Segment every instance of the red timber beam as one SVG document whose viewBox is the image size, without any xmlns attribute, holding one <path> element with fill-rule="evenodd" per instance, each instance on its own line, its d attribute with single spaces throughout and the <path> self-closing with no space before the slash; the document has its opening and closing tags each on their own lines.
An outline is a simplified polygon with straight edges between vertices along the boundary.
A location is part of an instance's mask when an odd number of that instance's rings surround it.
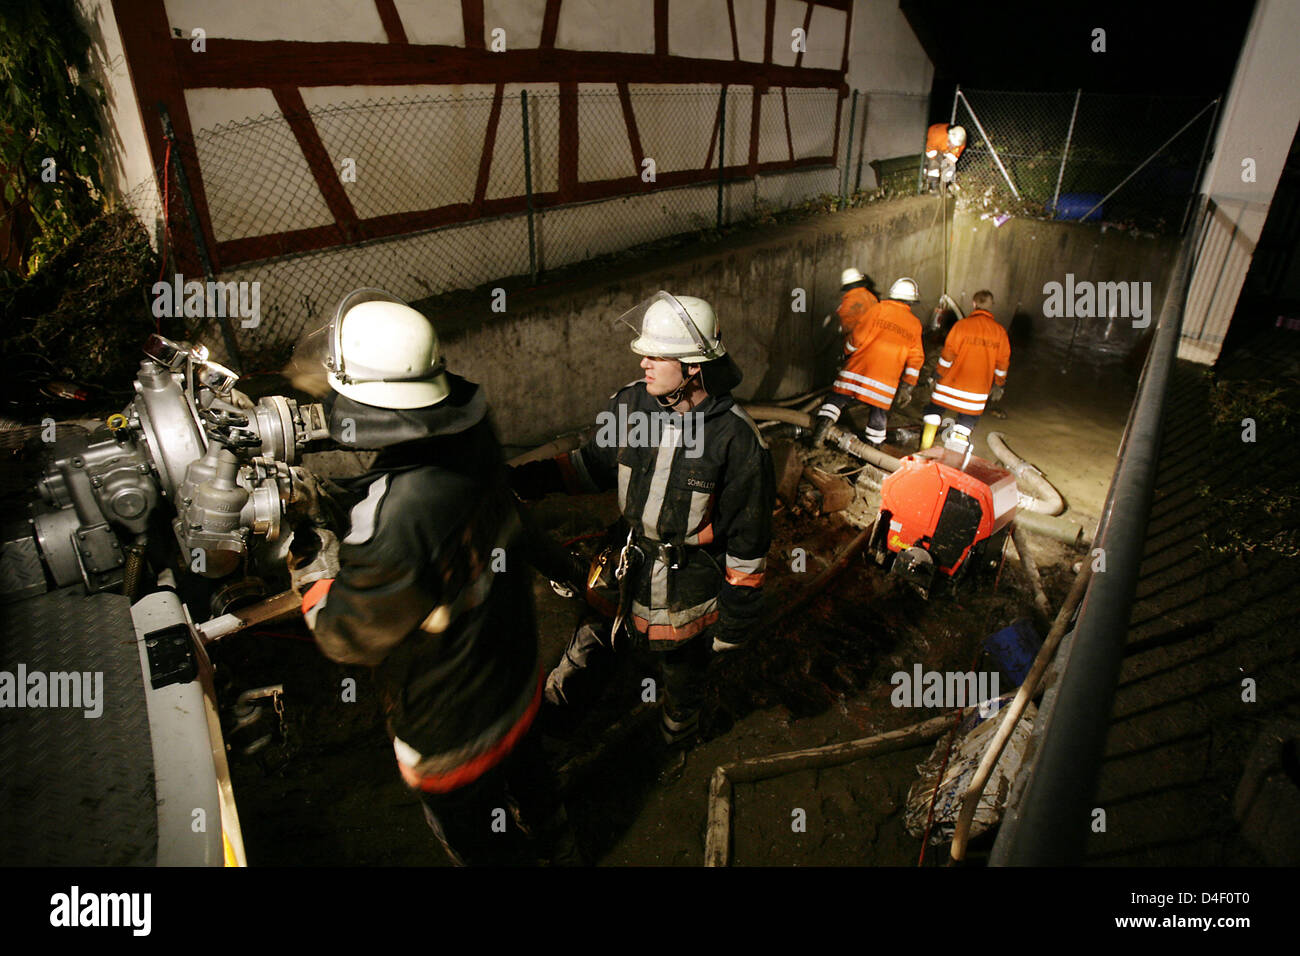
<svg viewBox="0 0 1300 956">
<path fill-rule="evenodd" d="M 484 29 L 485 23 L 484 0 L 461 0 L 462 18 L 465 46 L 468 50 L 477 50 L 481 51 L 485 49 Z"/>
<path fill-rule="evenodd" d="M 733 56 L 733 61 L 740 61 L 740 57 L 738 41 L 738 35 L 735 15 L 734 0 L 727 0 L 727 6 L 731 37 Z"/>
<path fill-rule="evenodd" d="M 574 82 L 559 83 L 558 192 L 563 201 L 576 201 L 579 182 L 578 171 L 579 131 L 578 106 L 578 84 Z"/>
<path fill-rule="evenodd" d="M 562 0 L 547 0 L 544 15 L 539 47 L 544 50 L 550 50 L 554 48 L 558 27 L 560 8 Z"/>
<path fill-rule="evenodd" d="M 441 45 L 385 44 L 349 42 L 253 41 L 208 37 L 207 53 L 178 60 L 179 79 L 184 88 L 215 87 L 235 89 L 318 86 L 327 79 L 330 86 L 369 85 L 458 85 L 477 75 L 502 83 L 663 83 L 667 77 L 676 83 L 780 86 L 833 89 L 843 84 L 842 70 L 786 67 L 772 64 L 697 59 L 677 56 L 540 49 L 509 50 L 501 53 Z M 189 51 L 189 39 L 172 39 L 173 49 Z"/>
<path fill-rule="evenodd" d="M 394 0 L 375 0 L 375 5 L 389 43 L 400 44 L 405 44 L 409 42 L 399 13 L 396 8 Z"/>
<path fill-rule="evenodd" d="M 629 143 L 634 160 L 635 168 L 641 170 L 644 155 L 634 112 L 630 98 L 629 85 L 621 82 L 618 86 L 619 99 L 629 139 Z"/>
<path fill-rule="evenodd" d="M 203 60 L 210 54 L 193 52 L 190 38 L 177 40 L 172 37 L 164 0 L 112 0 L 113 13 L 121 36 L 125 55 L 161 196 L 165 171 L 166 143 L 157 106 L 161 102 L 168 111 L 180 148 L 174 151 L 179 162 L 183 164 L 214 271 L 221 272 L 221 255 L 212 231 L 202 176 L 193 147 L 193 132 L 183 90 L 191 85 L 183 79 L 183 61 Z M 187 274 L 202 275 L 202 264 L 184 242 L 174 249 L 178 266 Z M 174 228 L 187 221 L 183 210 L 171 210 L 169 216 Z"/>
<path fill-rule="evenodd" d="M 849 92 L 847 83 L 844 78 L 847 74 L 852 22 L 852 4 L 846 7 L 846 16 L 840 73 L 841 79 L 838 85 L 839 89 L 839 96 L 836 106 L 836 115 L 832 146 L 832 154 L 837 160 L 839 156 L 838 146 L 843 102 L 848 96 Z"/>
<path fill-rule="evenodd" d="M 298 89 L 275 88 L 272 92 L 279 108 L 296 139 L 319 189 L 334 217 L 341 242 L 354 242 L 358 237 L 358 217 L 343 187 L 338 173 L 333 165 Z"/>
<path fill-rule="evenodd" d="M 495 143 L 502 106 L 504 84 L 498 83 L 495 88 L 494 94 L 486 129 L 483 149 L 481 155 L 472 208 L 474 218 L 481 218 L 490 176 L 491 164 L 493 159 Z"/>
</svg>

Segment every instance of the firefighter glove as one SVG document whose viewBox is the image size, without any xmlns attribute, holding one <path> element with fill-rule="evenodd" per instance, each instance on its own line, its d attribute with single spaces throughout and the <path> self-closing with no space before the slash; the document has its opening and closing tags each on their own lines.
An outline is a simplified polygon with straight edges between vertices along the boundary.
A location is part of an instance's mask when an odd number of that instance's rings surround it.
<svg viewBox="0 0 1300 956">
<path fill-rule="evenodd" d="M 904 384 L 899 387 L 897 394 L 897 407 L 902 408 L 910 404 L 912 398 L 913 386 L 909 384 Z"/>
<path fill-rule="evenodd" d="M 295 531 L 287 560 L 293 589 L 302 595 L 315 581 L 335 578 L 339 571 L 338 540 L 335 534 L 326 528 L 315 528 L 309 525 L 304 525 Z"/>
<path fill-rule="evenodd" d="M 999 402 L 1003 396 L 1003 386 L 994 384 L 989 392 L 988 401 L 990 404 Z"/>
</svg>

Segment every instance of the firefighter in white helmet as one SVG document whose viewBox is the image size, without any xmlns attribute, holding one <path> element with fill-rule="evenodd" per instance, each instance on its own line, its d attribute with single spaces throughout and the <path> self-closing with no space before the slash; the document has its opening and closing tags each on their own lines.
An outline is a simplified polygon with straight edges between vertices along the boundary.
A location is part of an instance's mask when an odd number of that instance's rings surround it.
<svg viewBox="0 0 1300 956">
<path fill-rule="evenodd" d="M 861 271 L 854 267 L 844 269 L 841 276 L 841 299 L 836 313 L 839 321 L 842 334 L 847 342 L 855 326 L 868 310 L 878 304 L 879 300 L 870 287 L 870 281 Z"/>
<path fill-rule="evenodd" d="M 624 528 L 618 558 L 624 570 L 616 606 L 607 609 L 608 619 L 579 626 L 561 661 L 547 679 L 546 700 L 559 714 L 591 700 L 611 674 L 611 651 L 629 643 L 657 653 L 661 671 L 661 731 L 666 744 L 681 751 L 695 739 L 703 696 L 703 676 L 710 654 L 734 649 L 748 638 L 758 622 L 775 493 L 772 462 L 759 429 L 729 394 L 742 376 L 725 349 L 714 310 L 702 299 L 659 292 L 620 317 L 637 333 L 630 347 L 640 357 L 644 377 L 619 389 L 599 417 L 594 438 L 577 451 L 514 469 L 513 485 L 524 497 L 535 498 L 551 491 L 585 493 L 616 488 Z"/>
<path fill-rule="evenodd" d="M 956 164 L 965 148 L 966 142 L 966 135 L 964 127 L 940 123 L 929 126 L 925 147 L 925 170 L 928 191 L 933 192 L 940 188 L 940 183 L 947 185 L 954 182 Z"/>
<path fill-rule="evenodd" d="M 420 796 L 430 826 L 454 863 L 536 863 L 539 854 L 571 862 L 577 854 L 533 727 L 541 703 L 542 685 L 530 579 L 520 516 L 480 387 L 446 370 L 437 335 L 426 317 L 383 290 L 360 289 L 343 299 L 330 322 L 302 345 L 294 360 L 301 367 L 314 361 L 327 372 L 330 435 L 345 448 L 378 452 L 368 473 L 334 487 L 340 543 L 326 528 L 297 528 L 289 561 L 294 586 L 303 596 L 303 615 L 323 653 L 337 662 L 372 667 L 402 778 Z M 520 814 L 503 834 L 491 829 L 491 814 L 510 799 Z"/>
<path fill-rule="evenodd" d="M 829 426 L 839 421 L 844 410 L 857 411 L 865 406 L 869 411 L 864 433 L 870 444 L 880 445 L 886 437 L 887 413 L 895 404 L 901 408 L 908 404 L 924 361 L 921 325 L 909 305 L 919 300 L 919 291 L 913 278 L 901 277 L 893 283 L 885 299 L 869 310 L 856 325 L 845 346 L 848 356 L 832 387 L 832 393 L 818 411 L 816 424 L 812 438 L 814 445 L 820 444 Z"/>
</svg>

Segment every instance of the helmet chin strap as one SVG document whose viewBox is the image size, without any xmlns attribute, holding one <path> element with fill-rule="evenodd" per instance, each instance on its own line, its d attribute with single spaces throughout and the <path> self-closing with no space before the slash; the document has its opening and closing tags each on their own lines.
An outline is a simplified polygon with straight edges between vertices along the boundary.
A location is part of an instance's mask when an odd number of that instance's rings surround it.
<svg viewBox="0 0 1300 956">
<path fill-rule="evenodd" d="M 693 381 L 698 377 L 698 373 L 687 376 L 685 363 L 680 363 L 683 374 L 683 381 L 675 390 L 662 396 L 654 396 L 658 404 L 665 409 L 671 409 L 685 398 L 691 389 Z"/>
</svg>

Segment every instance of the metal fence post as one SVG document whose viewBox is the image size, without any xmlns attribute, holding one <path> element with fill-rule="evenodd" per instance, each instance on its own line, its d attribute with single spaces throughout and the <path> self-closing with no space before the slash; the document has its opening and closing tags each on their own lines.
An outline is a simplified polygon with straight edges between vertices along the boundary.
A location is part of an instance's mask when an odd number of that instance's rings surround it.
<svg viewBox="0 0 1300 956">
<path fill-rule="evenodd" d="M 983 128 L 968 99 L 958 89 L 958 95 L 960 95 L 980 135 L 1013 194 L 1017 200 L 1021 199 L 1019 192 L 1010 177 Z"/>
<path fill-rule="evenodd" d="M 856 106 L 858 91 L 854 89 L 851 101 L 848 135 L 846 139 L 846 150 L 844 158 L 844 165 L 841 183 L 840 207 L 842 208 L 847 205 L 847 192 L 852 149 L 852 140 L 855 126 L 856 112 Z"/>
<path fill-rule="evenodd" d="M 535 234 L 529 127 L 527 94 L 526 90 L 521 90 L 521 105 L 525 174 L 530 270 L 531 281 L 535 284 L 538 280 Z"/>
<path fill-rule="evenodd" d="M 716 228 L 721 230 L 723 223 L 724 182 L 725 160 L 725 127 L 727 86 L 723 84 L 720 93 L 719 116 L 718 151 L 718 176 L 716 210 Z"/>
<path fill-rule="evenodd" d="M 197 252 L 206 278 L 209 282 L 214 281 L 215 276 L 206 242 L 190 189 L 184 165 L 181 161 L 170 116 L 164 104 L 160 101 L 157 105 L 165 138 L 173 148 L 171 152 L 173 171 L 187 216 Z M 241 371 L 243 364 L 234 328 L 228 315 L 218 315 L 218 324 L 234 371 Z"/>
<path fill-rule="evenodd" d="M 859 146 L 859 154 L 854 189 L 855 193 L 861 190 L 862 163 L 865 151 L 865 140 L 867 119 L 869 111 L 869 94 L 864 93 L 863 97 L 864 107 L 864 116 L 862 134 L 862 141 Z"/>
<path fill-rule="evenodd" d="M 1185 232 L 1190 214 L 1194 203 L 1200 189 L 1200 182 L 1211 140 L 1214 134 L 1217 120 L 1217 113 L 1220 103 L 1220 98 L 1215 97 L 1214 108 L 1201 153 L 1193 183 L 1193 187 L 1188 202 L 1179 230 L 1180 236 Z"/>
<path fill-rule="evenodd" d="M 1218 99 L 1202 108 L 1195 116 L 1170 137 L 1140 164 L 1136 167 L 1115 187 L 1077 221 L 1082 222 L 1086 220 L 1091 213 L 1101 206 L 1113 196 L 1131 179 L 1193 124 L 1210 106 L 1214 106 L 1217 114 Z"/>
<path fill-rule="evenodd" d="M 1059 195 L 1062 183 L 1064 170 L 1066 165 L 1079 104 L 1081 96 L 1081 88 L 1076 91 L 1076 96 L 1060 166 L 1052 206 L 1053 215 L 1055 215 L 1059 199 Z"/>
</svg>

